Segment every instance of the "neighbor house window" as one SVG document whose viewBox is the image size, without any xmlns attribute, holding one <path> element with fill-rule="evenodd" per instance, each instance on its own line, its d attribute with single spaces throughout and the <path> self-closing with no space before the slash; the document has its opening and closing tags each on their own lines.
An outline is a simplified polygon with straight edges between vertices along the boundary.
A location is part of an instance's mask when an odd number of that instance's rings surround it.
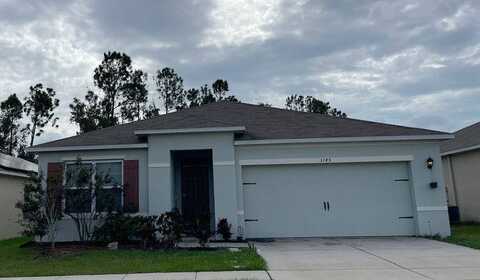
<svg viewBox="0 0 480 280">
<path fill-rule="evenodd" d="M 98 212 L 115 211 L 121 210 L 123 206 L 123 184 L 122 161 L 90 161 L 79 163 L 67 163 L 65 170 L 65 213 L 76 213 L 89 212 L 95 210 Z M 95 186 L 100 184 L 100 188 L 95 191 Z"/>
</svg>

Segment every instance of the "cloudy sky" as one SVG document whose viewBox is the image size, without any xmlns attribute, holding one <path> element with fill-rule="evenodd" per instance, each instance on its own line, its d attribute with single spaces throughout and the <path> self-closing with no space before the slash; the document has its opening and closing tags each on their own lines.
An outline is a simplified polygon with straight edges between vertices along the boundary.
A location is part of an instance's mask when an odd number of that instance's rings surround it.
<svg viewBox="0 0 480 280">
<path fill-rule="evenodd" d="M 167 66 L 175 68 L 184 78 L 186 87 L 196 87 L 219 78 L 228 79 L 233 94 L 250 103 L 267 102 L 282 108 L 286 95 L 293 93 L 315 96 L 333 104 L 351 117 L 447 131 L 453 131 L 480 120 L 480 1 L 429 0 L 409 1 L 375 1 L 263 0 L 123 1 L 113 0 L 91 1 L 40 1 L 0 0 L 0 100 L 13 92 L 24 97 L 30 85 L 40 82 L 56 90 L 61 102 L 58 114 L 61 118 L 61 128 L 49 130 L 38 142 L 42 142 L 74 134 L 77 128 L 69 122 L 68 105 L 74 96 L 83 96 L 88 89 L 93 89 L 92 73 L 105 51 L 114 50 L 125 52 L 131 56 L 135 66 L 150 73 Z M 156 98 L 153 86 L 150 96 Z"/>
</svg>

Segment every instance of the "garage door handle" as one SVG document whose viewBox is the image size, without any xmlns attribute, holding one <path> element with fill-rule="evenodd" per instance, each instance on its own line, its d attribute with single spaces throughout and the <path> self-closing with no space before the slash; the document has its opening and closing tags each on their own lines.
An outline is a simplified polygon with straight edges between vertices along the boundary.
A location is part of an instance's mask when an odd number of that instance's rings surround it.
<svg viewBox="0 0 480 280">
<path fill-rule="evenodd" d="M 258 222 L 258 219 L 246 219 L 243 221 L 248 222 Z"/>
<path fill-rule="evenodd" d="M 411 216 L 404 216 L 400 217 L 397 218 L 401 219 L 412 219 L 415 217 Z"/>
</svg>

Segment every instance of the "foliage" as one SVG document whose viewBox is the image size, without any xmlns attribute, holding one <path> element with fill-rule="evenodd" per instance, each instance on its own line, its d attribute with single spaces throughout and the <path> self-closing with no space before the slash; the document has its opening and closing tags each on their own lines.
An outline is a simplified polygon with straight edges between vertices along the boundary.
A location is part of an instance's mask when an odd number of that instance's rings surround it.
<svg viewBox="0 0 480 280">
<path fill-rule="evenodd" d="M 178 107 L 183 107 L 184 102 L 184 98 L 183 79 L 176 73 L 174 69 L 166 67 L 161 70 L 158 70 L 156 74 L 155 80 L 157 87 L 157 91 L 159 92 L 160 98 L 164 106 L 165 112 L 167 115 L 169 111 Z"/>
<path fill-rule="evenodd" d="M 232 235 L 231 229 L 231 225 L 226 218 L 221 218 L 223 219 L 220 219 L 217 225 L 217 233 L 221 235 L 223 239 L 223 240 L 227 241 L 231 239 Z"/>
<path fill-rule="evenodd" d="M 146 83 L 147 75 L 141 70 L 137 70 L 133 69 L 131 59 L 127 54 L 113 51 L 105 53 L 102 61 L 94 71 L 93 79 L 95 84 L 104 94 L 100 96 L 89 90 L 83 101 L 75 97 L 70 105 L 71 113 L 70 121 L 78 125 L 81 133 L 90 131 L 115 125 L 124 120 L 130 121 L 139 120 L 145 117 L 147 106 L 148 92 Z"/>
<path fill-rule="evenodd" d="M 157 231 L 155 223 L 158 217 L 154 216 L 131 216 L 120 213 L 109 213 L 101 225 L 95 228 L 94 235 L 95 240 L 108 243 L 116 241 L 122 244 L 127 244 L 135 240 L 139 239 L 143 241 L 144 249 L 148 248 L 150 246 L 154 246 L 156 242 L 156 231 Z"/>
<path fill-rule="evenodd" d="M 115 250 L 93 249 L 76 251 L 73 255 L 71 252 L 53 257 L 46 257 L 38 254 L 38 251 L 33 248 L 27 248 L 22 246 L 29 239 L 23 238 L 12 239 L 0 241 L 0 277 L 56 276 L 63 275 L 124 274 L 130 273 L 177 272 L 250 270 L 262 270 L 266 268 L 265 261 L 252 249 L 242 249 L 238 252 L 231 252 L 227 250 L 179 250 L 151 251 L 124 249 Z"/>
<path fill-rule="evenodd" d="M 332 108 L 329 102 L 324 102 L 311 96 L 295 95 L 287 96 L 285 107 L 290 110 L 305 112 L 317 113 L 326 115 L 345 118 L 347 115 L 336 108 Z"/>
<path fill-rule="evenodd" d="M 143 119 L 145 112 L 147 109 L 146 105 L 148 100 L 148 91 L 146 86 L 147 74 L 140 70 L 136 70 L 132 72 L 130 79 L 126 84 L 123 90 L 123 96 L 124 100 L 121 109 L 121 115 L 123 120 L 132 121 L 139 120 Z"/>
<path fill-rule="evenodd" d="M 48 187 L 46 191 L 43 188 L 42 183 L 44 182 L 42 175 L 31 174 L 31 178 L 25 185 L 23 195 L 23 200 L 16 203 L 16 207 L 21 210 L 21 216 L 20 223 L 25 229 L 24 234 L 31 237 L 38 236 L 42 238 L 46 236 L 51 245 L 54 249 L 57 230 L 57 223 L 62 219 L 63 215 L 61 207 L 61 203 L 63 198 L 63 190 L 61 183 L 52 181 L 48 183 Z"/>
<path fill-rule="evenodd" d="M 94 232 L 94 239 L 98 241 L 111 243 L 115 241 L 121 244 L 125 244 L 133 240 L 137 234 L 138 228 L 138 221 L 133 217 L 128 216 L 121 213 L 109 213 L 104 220 L 101 226 L 96 226 Z"/>
<path fill-rule="evenodd" d="M 256 105 L 258 105 L 264 107 L 271 108 L 272 106 L 272 104 L 268 103 L 261 102 Z"/>
<path fill-rule="evenodd" d="M 161 214 L 158 219 L 157 222 L 158 231 L 160 235 L 160 245 L 164 248 L 175 248 L 181 239 L 181 235 L 183 231 L 183 223 L 182 218 L 179 212 L 175 208 L 175 210 Z"/>
<path fill-rule="evenodd" d="M 206 245 L 209 241 L 213 234 L 213 233 L 210 228 L 210 222 L 209 217 L 205 216 L 196 220 L 194 225 L 193 226 L 193 234 L 198 240 L 201 247 L 205 247 Z"/>
<path fill-rule="evenodd" d="M 16 95 L 17 94 L 12 94 L 4 101 L 0 103 L 0 151 L 7 154 L 12 155 L 16 155 L 22 150 L 25 145 L 25 134 L 20 128 L 20 120 L 22 119 L 23 105 Z"/>
<path fill-rule="evenodd" d="M 27 124 L 26 129 L 30 135 L 30 146 L 32 146 L 34 142 L 34 138 L 44 133 L 44 127 L 51 123 L 52 127 L 58 127 L 57 122 L 59 118 L 55 116 L 54 110 L 59 106 L 59 101 L 56 97 L 55 99 L 56 93 L 52 88 L 44 88 L 41 83 L 31 86 L 29 95 L 26 97 L 23 109 L 26 115 L 30 118 L 30 123 Z"/>
<path fill-rule="evenodd" d="M 102 189 L 104 182 L 108 181 L 108 175 L 98 174 L 94 174 L 91 166 L 87 167 L 83 164 L 80 158 L 75 162 L 74 167 L 65 172 L 66 180 L 65 192 L 68 197 L 66 204 L 65 214 L 73 220 L 77 230 L 78 236 L 80 241 L 84 242 L 93 240 L 94 236 L 94 229 L 98 226 L 98 222 L 104 219 L 109 214 L 119 209 L 113 209 L 113 198 L 109 195 L 102 193 Z M 109 207 L 105 209 L 100 208 L 98 201 L 101 199 Z M 117 187 L 121 190 L 121 185 Z"/>
<path fill-rule="evenodd" d="M 197 107 L 203 105 L 207 104 L 221 101 L 230 102 L 239 102 L 238 98 L 233 95 L 228 95 L 229 89 L 228 82 L 225 80 L 217 79 L 212 85 L 213 90 L 206 84 L 200 87 L 200 89 L 192 88 L 184 92 L 185 97 L 184 98 L 185 102 L 182 106 L 177 108 L 178 109 Z"/>
<path fill-rule="evenodd" d="M 80 132 L 83 133 L 95 130 L 99 128 L 107 127 L 110 123 L 109 120 L 103 112 L 102 105 L 100 101 L 100 97 L 92 91 L 88 91 L 88 92 L 85 96 L 85 102 L 83 102 L 79 99 L 75 97 L 72 102 L 69 106 L 71 110 L 71 114 L 70 121 L 79 125 Z"/>
</svg>

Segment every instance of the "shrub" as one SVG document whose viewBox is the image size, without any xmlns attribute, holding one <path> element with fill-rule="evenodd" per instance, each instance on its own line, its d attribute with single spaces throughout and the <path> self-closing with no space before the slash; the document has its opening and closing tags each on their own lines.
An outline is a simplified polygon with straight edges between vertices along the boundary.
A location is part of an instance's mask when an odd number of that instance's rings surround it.
<svg viewBox="0 0 480 280">
<path fill-rule="evenodd" d="M 108 243 L 117 241 L 121 244 L 125 244 L 131 242 L 137 235 L 139 224 L 139 217 L 133 217 L 127 216 L 122 213 L 112 213 L 107 215 L 102 225 L 95 228 L 94 234 L 95 240 Z"/>
<path fill-rule="evenodd" d="M 180 213 L 176 210 L 172 210 L 174 211 L 164 213 L 160 215 L 157 221 L 158 231 L 160 235 L 160 244 L 162 247 L 167 249 L 176 247 L 178 243 L 181 239 L 181 235 L 183 231 L 183 224 Z"/>
<path fill-rule="evenodd" d="M 209 240 L 213 234 L 210 228 L 210 222 L 209 218 L 206 216 L 196 220 L 193 229 L 193 233 L 194 235 L 198 240 L 201 247 L 205 247 Z"/>
<path fill-rule="evenodd" d="M 155 224 L 158 218 L 157 216 L 148 216 L 146 217 L 137 217 L 137 220 L 136 237 L 142 240 L 143 242 L 143 248 L 146 249 L 150 246 L 151 247 L 153 247 L 157 241 L 156 233 L 157 229 Z"/>
<path fill-rule="evenodd" d="M 223 219 L 220 219 L 217 225 L 217 233 L 221 235 L 223 239 L 223 240 L 228 241 L 231 239 L 232 235 L 231 229 L 231 225 L 226 218 L 221 218 Z"/>
</svg>

